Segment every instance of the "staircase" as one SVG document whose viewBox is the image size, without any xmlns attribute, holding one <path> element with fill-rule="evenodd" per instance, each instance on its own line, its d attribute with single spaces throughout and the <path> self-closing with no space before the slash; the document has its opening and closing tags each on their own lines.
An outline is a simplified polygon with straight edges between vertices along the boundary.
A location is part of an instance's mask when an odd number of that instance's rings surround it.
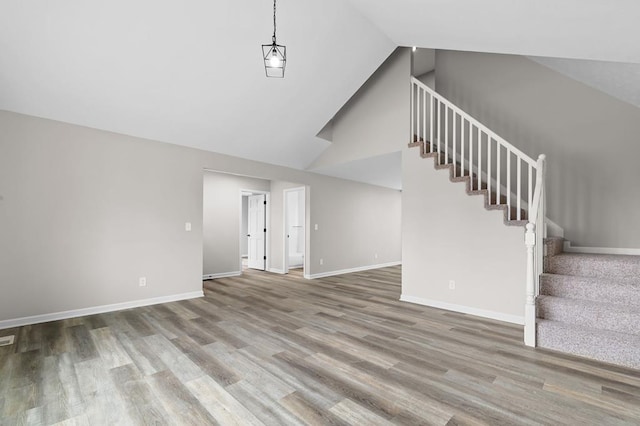
<svg viewBox="0 0 640 426">
<path fill-rule="evenodd" d="M 451 182 L 464 182 L 466 185 L 466 193 L 469 195 L 479 195 L 484 196 L 485 203 L 484 203 L 486 210 L 502 210 L 504 213 L 504 224 L 510 226 L 525 226 L 528 222 L 526 209 L 520 209 L 520 214 L 518 214 L 517 207 L 509 206 L 505 195 L 501 195 L 498 201 L 497 194 L 488 190 L 488 185 L 474 173 L 462 166 L 460 161 L 455 161 L 442 152 L 439 155 L 437 146 L 432 144 L 428 141 L 418 140 L 418 136 L 414 134 L 414 142 L 409 143 L 409 148 L 416 147 L 420 148 L 420 154 L 422 158 L 434 158 L 434 168 L 441 170 L 448 170 Z"/>
<path fill-rule="evenodd" d="M 633 368 L 640 369 L 640 256 L 579 254 L 563 252 L 564 239 L 554 238 L 545 239 L 545 195 L 544 190 L 545 158 L 542 154 L 536 162 L 418 80 L 412 77 L 411 106 L 411 132 L 413 138 L 409 146 L 419 148 L 422 158 L 433 158 L 436 169 L 448 170 L 451 182 L 465 182 L 467 195 L 483 195 L 486 209 L 503 211 L 505 225 L 527 227 L 524 234 L 527 260 L 525 318 L 524 341 L 527 346 L 537 346 Z"/>
<path fill-rule="evenodd" d="M 526 226 L 525 237 L 527 272 L 523 279 L 526 283 L 525 324 L 524 342 L 527 346 L 536 346 L 536 309 L 535 302 L 538 277 L 543 269 L 543 247 L 545 208 L 544 177 L 545 173 L 545 156 L 541 154 L 536 161 L 524 153 L 416 78 L 411 77 L 411 114 L 410 127 L 413 138 L 409 147 L 419 147 L 421 156 L 434 159 L 435 169 L 447 169 L 452 182 L 465 182 L 468 195 L 483 195 L 486 209 L 503 211 L 505 225 Z"/>
<path fill-rule="evenodd" d="M 537 343 L 539 347 L 565 352 L 623 366 L 640 369 L 640 256 L 563 253 L 563 238 L 551 238 L 546 240 L 547 254 L 545 261 L 545 271 L 540 278 L 540 294 L 537 298 Z"/>
</svg>

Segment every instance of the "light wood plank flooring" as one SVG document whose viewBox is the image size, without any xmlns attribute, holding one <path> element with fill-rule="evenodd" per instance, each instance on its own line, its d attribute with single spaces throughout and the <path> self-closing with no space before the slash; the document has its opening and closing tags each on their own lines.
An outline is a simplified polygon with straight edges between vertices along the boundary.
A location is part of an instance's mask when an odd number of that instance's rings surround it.
<svg viewBox="0 0 640 426">
<path fill-rule="evenodd" d="M 110 425 L 114 424 L 367 425 L 406 424 L 461 425 L 465 424 L 510 425 L 603 425 L 640 424 L 640 372 L 522 346 L 522 327 L 400 302 L 400 267 L 390 268 L 308 281 L 296 273 L 285 276 L 249 271 L 240 277 L 205 282 L 205 298 L 166 304 L 0 331 L 0 335 L 18 334 L 14 346 L 0 348 L 0 424 Z"/>
</svg>

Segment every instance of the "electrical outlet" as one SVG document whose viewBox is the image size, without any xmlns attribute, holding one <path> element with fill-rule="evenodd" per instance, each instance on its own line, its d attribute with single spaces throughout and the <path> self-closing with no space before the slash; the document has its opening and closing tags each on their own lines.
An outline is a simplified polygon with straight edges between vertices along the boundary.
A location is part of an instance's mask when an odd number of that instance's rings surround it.
<svg viewBox="0 0 640 426">
<path fill-rule="evenodd" d="M 450 280 L 449 283 L 449 289 L 451 290 L 455 290 L 455 282 L 454 280 Z"/>
<path fill-rule="evenodd" d="M 14 342 L 14 335 L 10 335 L 8 336 L 4 336 L 0 337 L 0 346 L 8 346 L 13 344 Z"/>
<path fill-rule="evenodd" d="M 317 231 L 318 231 L 318 224 L 314 224 L 314 230 Z"/>
<path fill-rule="evenodd" d="M 320 262 L 320 265 L 323 265 L 323 260 L 321 257 L 319 264 Z"/>
<path fill-rule="evenodd" d="M 378 259 L 378 255 L 376 252 L 374 255 L 374 259 Z"/>
<path fill-rule="evenodd" d="M 190 222 L 186 222 L 185 225 L 185 231 L 190 232 L 192 229 L 192 224 Z"/>
<path fill-rule="evenodd" d="M 141 287 L 145 287 L 147 285 L 147 281 L 146 277 L 140 277 L 139 280 L 139 286 Z"/>
</svg>

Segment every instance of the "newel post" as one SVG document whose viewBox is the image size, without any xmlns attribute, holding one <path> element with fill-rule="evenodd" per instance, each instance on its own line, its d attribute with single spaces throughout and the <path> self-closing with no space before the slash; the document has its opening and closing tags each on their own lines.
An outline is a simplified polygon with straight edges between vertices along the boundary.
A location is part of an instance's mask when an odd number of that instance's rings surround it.
<svg viewBox="0 0 640 426">
<path fill-rule="evenodd" d="M 536 318 L 535 295 L 535 259 L 534 250 L 536 243 L 536 238 L 535 225 L 531 223 L 526 224 L 525 241 L 527 252 L 526 291 L 525 318 L 524 343 L 528 346 L 535 347 L 536 341 Z"/>
</svg>

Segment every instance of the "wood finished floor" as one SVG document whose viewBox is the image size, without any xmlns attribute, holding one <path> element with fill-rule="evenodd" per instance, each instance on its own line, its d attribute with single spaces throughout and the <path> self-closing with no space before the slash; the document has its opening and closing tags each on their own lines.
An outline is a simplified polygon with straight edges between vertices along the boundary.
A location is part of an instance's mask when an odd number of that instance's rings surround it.
<svg viewBox="0 0 640 426">
<path fill-rule="evenodd" d="M 241 277 L 206 281 L 204 298 L 128 310 L 0 331 L 0 335 L 18 334 L 14 346 L 0 348 L 0 424 L 54 424 L 75 425 L 154 424 L 381 425 L 385 424 L 592 425 L 640 424 L 640 372 L 522 346 L 522 327 L 400 302 L 400 267 L 391 268 L 308 281 L 296 273 L 284 276 L 249 271 Z"/>
</svg>

